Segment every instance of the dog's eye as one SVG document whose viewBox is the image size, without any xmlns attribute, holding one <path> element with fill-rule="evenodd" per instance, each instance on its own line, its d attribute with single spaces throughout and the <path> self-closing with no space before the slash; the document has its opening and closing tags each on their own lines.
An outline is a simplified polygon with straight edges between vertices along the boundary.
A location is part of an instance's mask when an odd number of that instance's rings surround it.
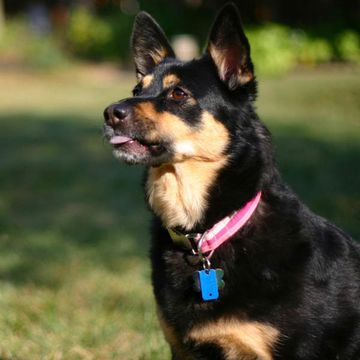
<svg viewBox="0 0 360 360">
<path fill-rule="evenodd" d="M 180 88 L 179 87 L 175 87 L 169 94 L 169 98 L 174 100 L 179 101 L 183 100 L 188 96 L 187 93 Z"/>
</svg>

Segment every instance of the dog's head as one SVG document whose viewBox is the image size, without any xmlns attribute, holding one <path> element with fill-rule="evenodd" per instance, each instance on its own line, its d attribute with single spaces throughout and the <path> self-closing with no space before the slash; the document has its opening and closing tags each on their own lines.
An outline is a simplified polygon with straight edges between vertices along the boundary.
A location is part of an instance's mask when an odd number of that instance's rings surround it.
<svg viewBox="0 0 360 360">
<path fill-rule="evenodd" d="M 208 162 L 218 161 L 229 155 L 234 147 L 238 149 L 248 144 L 253 132 L 249 118 L 253 115 L 252 104 L 256 94 L 256 86 L 250 54 L 250 47 L 243 30 L 237 8 L 229 3 L 219 13 L 211 29 L 206 50 L 201 58 L 187 62 L 177 60 L 175 54 L 160 27 L 151 16 L 143 12 L 136 17 L 132 38 L 132 45 L 138 82 L 133 91 L 133 96 L 110 105 L 105 111 L 105 135 L 113 147 L 115 156 L 127 163 L 154 166 L 182 162 L 191 159 Z"/>
</svg>

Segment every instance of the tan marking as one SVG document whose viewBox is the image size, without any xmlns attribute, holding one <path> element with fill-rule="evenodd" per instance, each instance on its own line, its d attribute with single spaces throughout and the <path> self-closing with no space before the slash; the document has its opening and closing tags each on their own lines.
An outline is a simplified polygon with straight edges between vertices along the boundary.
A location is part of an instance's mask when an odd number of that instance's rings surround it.
<svg viewBox="0 0 360 360">
<path fill-rule="evenodd" d="M 227 56 L 227 52 L 222 49 L 218 48 L 212 44 L 210 44 L 208 50 L 218 69 L 220 78 L 224 81 L 227 71 L 227 61 L 226 63 Z M 245 84 L 250 81 L 254 78 L 252 71 L 244 66 L 239 62 L 239 65 L 237 69 L 237 74 L 238 80 L 240 84 Z M 242 57 L 239 55 L 239 60 Z"/>
<path fill-rule="evenodd" d="M 224 78 L 226 67 L 225 60 L 224 56 L 221 51 L 214 46 L 215 45 L 210 44 L 209 47 L 209 52 L 212 58 L 218 69 L 219 74 L 221 79 L 223 80 Z"/>
<path fill-rule="evenodd" d="M 149 87 L 151 84 L 154 78 L 154 75 L 145 75 L 147 76 L 143 77 L 142 82 L 142 87 L 145 88 Z"/>
<path fill-rule="evenodd" d="M 181 81 L 180 80 L 175 74 L 168 74 L 170 75 L 166 75 L 163 79 L 163 88 L 168 88 L 177 84 Z"/>
<path fill-rule="evenodd" d="M 273 347 L 279 339 L 279 331 L 270 325 L 257 322 L 247 322 L 232 318 L 229 319 L 220 319 L 216 321 L 208 323 L 196 325 L 189 332 L 186 340 L 191 340 L 199 343 L 214 343 L 221 347 L 225 355 L 226 360 L 273 360 L 272 351 Z"/>
<path fill-rule="evenodd" d="M 149 54 L 153 60 L 155 64 L 156 65 L 160 63 L 162 61 L 167 57 L 169 56 L 169 55 L 166 49 L 162 47 L 161 48 L 155 49 L 149 52 Z"/>
<path fill-rule="evenodd" d="M 165 58 L 169 56 L 169 54 L 167 50 L 165 48 L 161 47 L 162 48 L 153 49 L 153 50 L 148 52 L 149 57 L 150 56 L 154 63 L 154 65 L 156 65 L 163 61 Z M 138 72 L 137 71 L 136 76 L 138 81 L 141 81 L 144 76 L 144 75 Z"/>
<path fill-rule="evenodd" d="M 138 104 L 137 104 L 134 109 L 140 118 L 143 119 L 147 120 L 148 119 L 152 119 L 156 120 L 156 116 L 157 116 L 160 114 L 156 112 L 154 105 L 150 102 L 142 102 Z"/>
<path fill-rule="evenodd" d="M 223 153 L 229 142 L 229 133 L 223 124 L 215 119 L 209 112 L 204 112 L 202 116 L 200 128 L 194 129 L 186 124 L 185 122 L 175 115 L 168 112 L 157 112 L 154 106 L 151 102 L 142 102 L 136 106 L 135 111 L 139 118 L 150 125 L 147 135 L 147 140 L 151 142 L 155 142 L 166 139 L 173 144 L 174 148 L 181 148 L 185 143 L 188 150 L 191 146 L 194 149 L 192 154 L 184 153 L 177 153 L 173 162 L 181 162 L 190 159 L 207 162 L 211 162 L 223 160 Z"/>
<path fill-rule="evenodd" d="M 227 159 L 224 155 L 224 151 L 229 142 L 229 134 L 223 124 L 218 121 L 208 112 L 204 112 L 200 129 L 193 129 L 176 116 L 170 113 L 157 113 L 152 103 L 142 103 L 137 106 L 138 115 L 142 118 L 151 123 L 146 140 L 155 142 L 166 138 L 173 146 L 176 152 L 171 163 L 155 168 L 150 168 L 148 175 L 147 186 L 148 201 L 153 210 L 162 220 L 165 226 L 170 227 L 180 226 L 190 230 L 194 225 L 202 220 L 207 203 L 210 187 L 214 182 L 220 169 L 225 166 Z"/>
<path fill-rule="evenodd" d="M 191 358 L 186 353 L 184 349 L 180 339 L 175 330 L 170 324 L 168 324 L 164 318 L 162 313 L 159 307 L 157 307 L 157 314 L 160 326 L 164 334 L 166 340 L 175 354 L 177 359 L 186 360 L 191 360 Z"/>
</svg>

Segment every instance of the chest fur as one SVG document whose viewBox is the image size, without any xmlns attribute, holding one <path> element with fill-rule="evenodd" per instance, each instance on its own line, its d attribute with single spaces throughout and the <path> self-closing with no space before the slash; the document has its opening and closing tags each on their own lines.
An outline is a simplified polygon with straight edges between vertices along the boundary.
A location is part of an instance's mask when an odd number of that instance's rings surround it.
<svg viewBox="0 0 360 360">
<path fill-rule="evenodd" d="M 193 161 L 187 161 L 187 162 L 170 165 L 164 165 L 160 167 L 149 169 L 148 177 L 146 187 L 149 204 L 152 209 L 161 219 L 165 226 L 170 227 L 181 226 L 186 229 L 190 229 L 197 223 L 201 221 L 205 210 L 208 204 L 209 192 L 216 179 L 218 171 L 223 165 L 221 161 L 205 163 Z"/>
</svg>

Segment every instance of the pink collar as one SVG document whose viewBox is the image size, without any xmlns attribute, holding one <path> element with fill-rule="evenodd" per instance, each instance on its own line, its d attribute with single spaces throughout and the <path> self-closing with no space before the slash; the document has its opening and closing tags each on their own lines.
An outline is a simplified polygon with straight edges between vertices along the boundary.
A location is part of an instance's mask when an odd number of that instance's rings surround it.
<svg viewBox="0 0 360 360">
<path fill-rule="evenodd" d="M 214 251 L 216 249 L 230 238 L 245 225 L 257 208 L 261 198 L 261 191 L 259 191 L 254 198 L 253 198 L 233 214 L 226 217 L 221 220 L 203 234 L 180 234 L 174 230 L 168 229 L 170 235 L 174 242 L 184 244 L 188 247 L 194 248 L 194 245 L 190 241 L 195 239 L 197 250 L 203 254 Z"/>
</svg>

